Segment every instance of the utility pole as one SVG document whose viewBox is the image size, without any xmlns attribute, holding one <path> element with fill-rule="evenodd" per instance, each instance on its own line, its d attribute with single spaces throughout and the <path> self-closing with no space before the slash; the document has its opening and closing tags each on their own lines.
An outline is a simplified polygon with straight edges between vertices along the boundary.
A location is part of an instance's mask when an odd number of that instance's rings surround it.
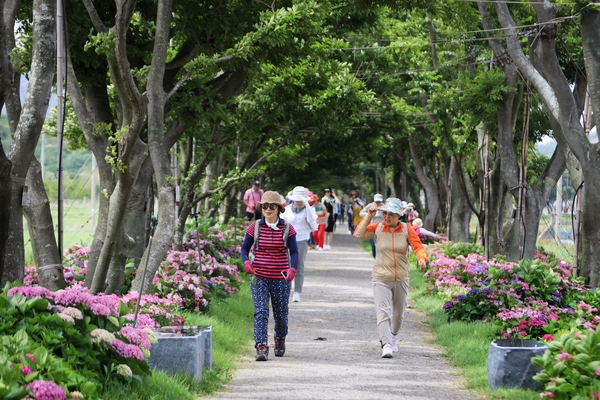
<svg viewBox="0 0 600 400">
<path fill-rule="evenodd" d="M 57 134 L 58 164 L 57 168 L 58 174 L 58 247 L 59 255 L 62 260 L 63 248 L 63 234 L 64 230 L 63 221 L 64 190 L 63 175 L 63 141 L 64 113 L 63 84 L 65 67 L 65 32 L 63 0 L 57 0 L 57 13 L 56 17 L 57 43 Z"/>
</svg>

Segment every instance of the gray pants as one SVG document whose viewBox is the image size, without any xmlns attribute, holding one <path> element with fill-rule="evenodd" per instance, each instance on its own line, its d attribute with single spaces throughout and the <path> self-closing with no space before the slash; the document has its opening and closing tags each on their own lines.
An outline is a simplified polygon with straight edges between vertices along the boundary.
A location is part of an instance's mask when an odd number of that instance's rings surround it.
<svg viewBox="0 0 600 400">
<path fill-rule="evenodd" d="M 386 281 L 373 279 L 372 283 L 377 320 L 377 330 L 382 346 L 386 344 L 391 344 L 392 338 L 392 334 L 397 334 L 401 328 L 404 318 L 404 314 L 408 300 L 409 280 L 397 281 Z"/>
<path fill-rule="evenodd" d="M 304 264 L 308 250 L 308 240 L 301 241 L 297 241 L 298 253 L 298 260 L 297 271 L 295 276 L 294 285 L 294 292 L 301 293 L 302 291 L 304 279 L 304 268 L 305 270 Z"/>
</svg>

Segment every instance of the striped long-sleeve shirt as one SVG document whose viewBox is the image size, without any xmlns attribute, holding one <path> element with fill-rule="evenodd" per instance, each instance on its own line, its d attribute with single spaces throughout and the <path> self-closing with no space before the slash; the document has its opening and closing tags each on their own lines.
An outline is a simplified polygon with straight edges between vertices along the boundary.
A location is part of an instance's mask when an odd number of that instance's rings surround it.
<svg viewBox="0 0 600 400">
<path fill-rule="evenodd" d="M 289 226 L 288 242 L 286 247 L 283 240 L 285 221 L 280 218 L 277 224 L 278 230 L 274 230 L 268 226 L 263 218 L 250 224 L 247 229 L 242 246 L 241 255 L 244 262 L 248 259 L 249 252 L 253 249 L 255 224 L 260 223 L 260 229 L 258 245 L 258 249 L 254 255 L 253 266 L 256 276 L 271 279 L 283 279 L 281 273 L 289 268 L 297 269 L 298 257 L 298 253 L 296 239 L 296 232 L 292 225 Z M 289 262 L 288 259 L 288 249 L 289 251 Z"/>
</svg>

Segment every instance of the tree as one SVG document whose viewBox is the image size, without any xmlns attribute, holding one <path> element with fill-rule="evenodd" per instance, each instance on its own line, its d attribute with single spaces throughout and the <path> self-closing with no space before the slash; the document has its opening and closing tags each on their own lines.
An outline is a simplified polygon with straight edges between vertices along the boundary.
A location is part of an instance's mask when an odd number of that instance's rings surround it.
<svg viewBox="0 0 600 400">
<path fill-rule="evenodd" d="M 9 86 L 10 93 L 6 101 L 7 111 L 13 135 L 13 142 L 8 156 L 13 164 L 12 179 L 12 194 L 10 200 L 11 215 L 8 228 L 10 234 L 4 253 L 4 266 L 2 282 L 18 280 L 22 280 L 24 268 L 23 209 L 22 203 L 24 196 L 23 189 L 25 181 L 43 125 L 47 109 L 54 76 L 56 37 L 56 2 L 49 0 L 35 0 L 31 6 L 32 24 L 32 47 L 28 89 L 22 108 L 18 92 L 18 84 Z M 2 3 L 6 13 L 4 21 L 14 21 L 20 5 L 18 1 Z M 11 51 L 15 48 L 14 28 L 5 26 L 4 34 L 7 46 L 2 50 Z M 62 274 L 60 269 L 53 269 L 53 274 L 61 275 L 54 281 L 59 281 Z M 20 77 L 16 72 L 12 77 L 15 83 L 19 82 Z"/>
<path fill-rule="evenodd" d="M 600 217 L 595 210 L 600 201 L 600 176 L 597 172 L 600 168 L 600 158 L 599 145 L 590 142 L 579 119 L 580 112 L 569 84 L 562 70 L 557 56 L 555 38 L 556 27 L 553 22 L 557 12 L 557 6 L 546 0 L 539 2 L 530 2 L 537 15 L 539 39 L 536 51 L 541 67 L 541 74 L 525 56 L 519 42 L 515 23 L 505 2 L 499 0 L 495 3 L 497 15 L 500 23 L 505 30 L 507 38 L 507 49 L 513 61 L 519 70 L 537 90 L 548 111 L 559 124 L 560 129 L 555 131 L 555 135 L 565 142 L 578 160 L 585 178 L 585 185 L 582 208 L 582 265 L 581 274 L 589 280 L 590 284 L 597 285 L 600 280 L 600 248 L 597 244 L 600 233 Z M 597 58 L 592 53 L 600 38 L 598 27 L 588 23 L 598 18 L 596 8 L 582 10 L 582 41 L 589 44 L 584 46 L 584 53 L 589 80 L 598 78 L 588 74 L 597 71 Z"/>
</svg>

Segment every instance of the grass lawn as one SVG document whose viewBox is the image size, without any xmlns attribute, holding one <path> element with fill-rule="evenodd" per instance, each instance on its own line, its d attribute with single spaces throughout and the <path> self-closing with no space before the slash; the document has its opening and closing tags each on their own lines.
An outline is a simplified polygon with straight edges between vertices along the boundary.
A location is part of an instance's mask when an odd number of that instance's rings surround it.
<svg viewBox="0 0 600 400">
<path fill-rule="evenodd" d="M 93 217 L 91 203 L 89 200 L 64 200 L 63 233 L 63 251 L 74 244 L 91 245 L 93 239 L 95 215 Z M 27 265 L 35 265 L 27 222 L 23 217 L 24 231 L 25 255 L 25 261 Z M 58 223 L 57 201 L 51 202 L 51 210 L 56 233 L 55 235 L 58 239 L 58 231 L 57 227 Z"/>
</svg>

